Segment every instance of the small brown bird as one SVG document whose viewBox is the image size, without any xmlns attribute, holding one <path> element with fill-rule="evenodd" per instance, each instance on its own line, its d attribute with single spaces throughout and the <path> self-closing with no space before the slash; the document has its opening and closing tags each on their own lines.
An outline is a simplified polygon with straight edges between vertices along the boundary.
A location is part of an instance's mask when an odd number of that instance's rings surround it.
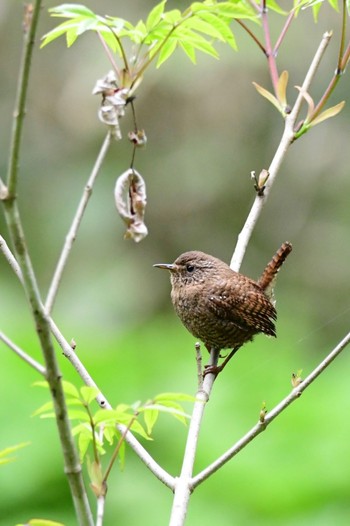
<svg viewBox="0 0 350 526">
<path fill-rule="evenodd" d="M 273 295 L 272 289 L 279 269 L 292 249 L 291 244 L 285 241 L 266 267 L 261 277 L 257 282 L 241 274 L 234 271 L 225 263 L 217 258 L 199 251 L 192 251 L 181 254 L 173 264 L 156 264 L 155 267 L 169 270 L 172 285 L 171 298 L 176 312 L 182 322 L 192 335 L 203 341 L 209 351 L 213 348 L 217 351 L 228 348 L 232 349 L 221 365 L 206 368 L 205 373 L 211 372 L 218 374 L 224 367 L 239 348 L 245 343 L 253 339 L 254 335 L 261 332 L 270 336 L 276 336 L 275 323 L 277 315 L 272 299 Z"/>
</svg>

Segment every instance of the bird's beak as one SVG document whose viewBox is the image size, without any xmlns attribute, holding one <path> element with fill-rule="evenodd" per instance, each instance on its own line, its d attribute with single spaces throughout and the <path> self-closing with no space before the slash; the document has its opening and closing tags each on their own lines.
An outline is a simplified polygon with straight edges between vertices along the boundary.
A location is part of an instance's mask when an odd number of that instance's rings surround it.
<svg viewBox="0 0 350 526">
<path fill-rule="evenodd" d="M 168 270 L 171 271 L 175 270 L 175 265 L 173 264 L 165 264 L 161 263 L 163 264 L 154 264 L 153 267 L 155 267 Z"/>
</svg>

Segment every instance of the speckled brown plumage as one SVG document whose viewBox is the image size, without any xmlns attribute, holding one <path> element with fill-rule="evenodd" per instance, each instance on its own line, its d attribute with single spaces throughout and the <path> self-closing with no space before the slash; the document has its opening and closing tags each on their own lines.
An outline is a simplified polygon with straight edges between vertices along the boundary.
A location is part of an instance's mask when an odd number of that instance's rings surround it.
<svg viewBox="0 0 350 526">
<path fill-rule="evenodd" d="M 218 350 L 229 348 L 233 349 L 230 357 L 245 343 L 252 339 L 254 335 L 261 332 L 267 335 L 276 336 L 275 323 L 277 316 L 274 305 L 264 291 L 271 285 L 281 265 L 291 250 L 290 243 L 284 243 L 266 268 L 258 282 L 232 270 L 227 264 L 217 258 L 199 251 L 190 251 L 179 256 L 173 264 L 159 264 L 154 266 L 167 269 L 171 272 L 171 282 L 172 286 L 171 297 L 175 310 L 185 327 L 197 338 L 204 342 L 208 349 L 214 348 Z"/>
</svg>

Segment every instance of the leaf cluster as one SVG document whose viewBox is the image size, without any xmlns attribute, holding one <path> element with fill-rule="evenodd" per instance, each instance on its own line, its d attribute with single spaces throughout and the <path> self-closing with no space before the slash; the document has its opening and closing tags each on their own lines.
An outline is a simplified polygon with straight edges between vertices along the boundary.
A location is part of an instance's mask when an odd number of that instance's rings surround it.
<svg viewBox="0 0 350 526">
<path fill-rule="evenodd" d="M 138 46 L 133 61 L 139 61 L 142 50 L 146 46 L 146 50 L 142 57 L 143 62 L 158 57 L 157 66 L 159 66 L 171 56 L 177 47 L 182 49 L 192 62 L 196 63 L 196 51 L 198 50 L 217 58 L 218 54 L 213 45 L 213 40 L 218 40 L 228 44 L 231 48 L 236 49 L 236 41 L 229 24 L 234 18 L 258 21 L 258 14 L 248 2 L 240 0 L 233 0 L 221 2 L 214 0 L 206 0 L 202 2 L 195 2 L 182 12 L 178 9 L 165 11 L 166 0 L 163 0 L 150 11 L 145 21 L 140 20 L 134 25 L 130 22 L 119 17 L 108 16 L 104 17 L 96 14 L 91 9 L 79 4 L 65 4 L 49 9 L 53 17 L 65 18 L 69 19 L 58 26 L 43 37 L 42 47 L 65 34 L 68 48 L 72 45 L 78 37 L 87 31 L 96 31 L 111 50 L 124 56 L 124 51 L 121 40 L 126 38 Z"/>
<path fill-rule="evenodd" d="M 83 461 L 89 447 L 93 447 L 95 459 L 106 453 L 105 444 L 111 446 L 122 438 L 122 432 L 117 427 L 121 425 L 147 440 L 152 440 L 152 433 L 160 412 L 169 414 L 185 425 L 190 416 L 183 409 L 181 402 L 187 401 L 194 402 L 194 397 L 180 393 L 162 393 L 143 403 L 137 402 L 131 405 L 122 403 L 117 405 L 114 409 L 99 409 L 95 411 L 91 407 L 99 393 L 97 387 L 83 386 L 78 390 L 71 382 L 63 381 L 63 387 L 66 398 L 69 419 L 73 423 L 72 432 L 77 439 L 78 447 L 81 461 Z M 33 415 L 42 418 L 56 418 L 53 409 L 53 402 L 49 401 L 36 410 Z M 119 450 L 119 460 L 122 467 L 124 465 L 125 455 L 124 440 Z M 38 381 L 33 385 L 48 388 L 47 381 Z"/>
</svg>

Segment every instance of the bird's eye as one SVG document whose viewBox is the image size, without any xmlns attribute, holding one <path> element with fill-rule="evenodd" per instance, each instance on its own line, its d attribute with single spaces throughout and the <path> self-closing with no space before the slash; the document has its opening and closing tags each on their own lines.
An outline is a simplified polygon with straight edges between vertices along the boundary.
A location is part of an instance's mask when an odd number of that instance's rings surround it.
<svg viewBox="0 0 350 526">
<path fill-rule="evenodd" d="M 191 273 L 194 271 L 195 267 L 193 265 L 189 264 L 186 265 L 186 270 Z"/>
</svg>

